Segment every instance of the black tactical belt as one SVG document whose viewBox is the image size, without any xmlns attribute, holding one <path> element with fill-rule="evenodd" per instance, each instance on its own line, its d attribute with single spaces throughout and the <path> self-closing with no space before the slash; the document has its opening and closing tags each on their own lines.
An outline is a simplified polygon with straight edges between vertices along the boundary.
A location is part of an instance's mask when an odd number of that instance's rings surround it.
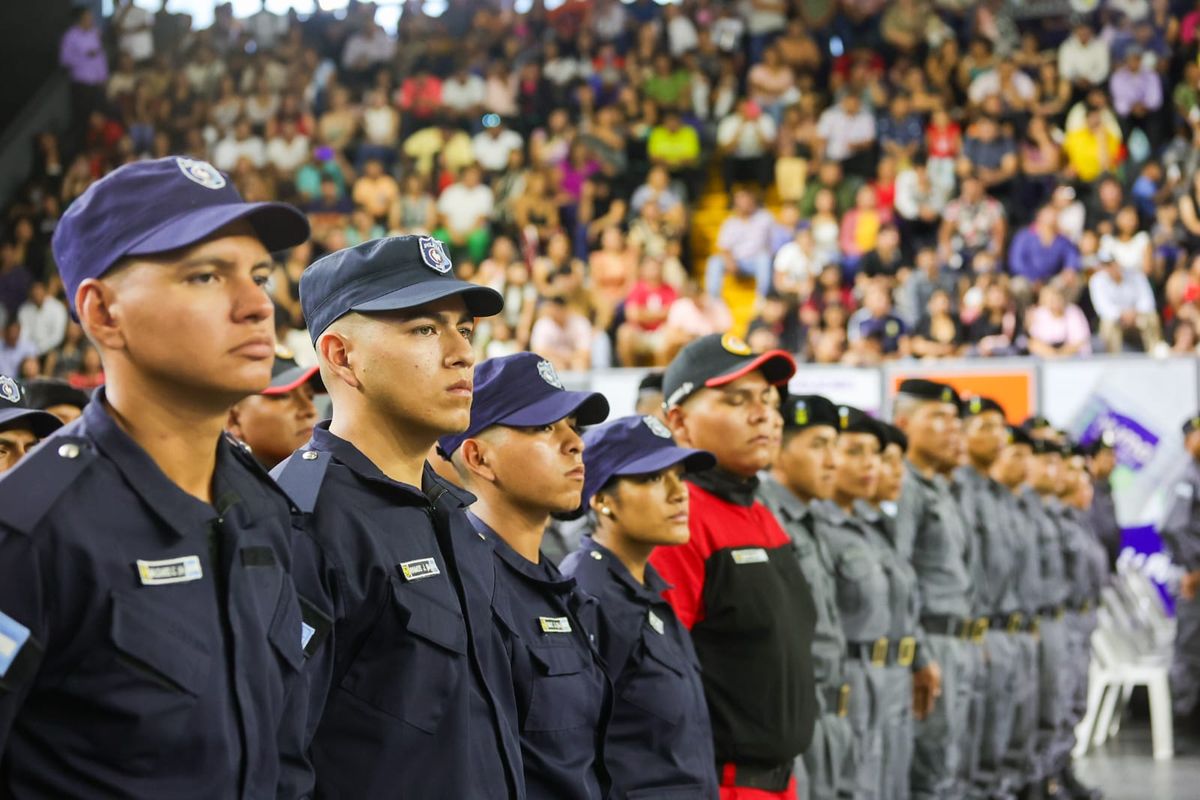
<svg viewBox="0 0 1200 800">
<path fill-rule="evenodd" d="M 875 666 L 883 666 L 887 664 L 889 648 L 889 638 L 881 637 L 871 642 L 847 642 L 847 651 L 850 658 L 865 661 Z"/>
<path fill-rule="evenodd" d="M 1076 605 L 1071 606 L 1069 610 L 1074 613 L 1083 614 L 1088 614 L 1097 606 L 1090 598 Z"/>
<path fill-rule="evenodd" d="M 936 635 L 942 635 L 965 639 L 969 639 L 973 632 L 973 619 L 951 615 L 928 615 L 921 617 L 920 623 L 925 632 Z"/>
<path fill-rule="evenodd" d="M 1045 619 L 1050 619 L 1061 620 L 1065 613 L 1066 609 L 1065 605 L 1061 605 L 1043 607 L 1039 612 L 1040 616 Z"/>
<path fill-rule="evenodd" d="M 770 792 L 782 792 L 787 790 L 792 776 L 793 764 L 789 763 L 772 766 L 746 764 L 731 764 L 718 765 L 717 772 L 722 785 L 729 785 L 726 776 L 729 771 L 733 772 L 732 785 L 736 787 L 758 789 Z"/>
<path fill-rule="evenodd" d="M 1021 612 L 1014 612 L 1007 614 L 1001 614 L 990 616 L 990 630 L 1003 631 L 1012 634 L 1023 632 L 1029 629 L 1031 618 Z"/>
<path fill-rule="evenodd" d="M 825 686 L 817 688 L 824 703 L 825 713 L 834 715 L 838 717 L 846 717 L 849 711 L 851 692 L 851 687 L 847 682 L 839 685 Z"/>
<path fill-rule="evenodd" d="M 915 659 L 918 647 L 916 637 L 912 636 L 907 636 L 897 639 L 892 639 L 889 644 L 888 665 L 907 667 L 911 666 Z"/>
</svg>

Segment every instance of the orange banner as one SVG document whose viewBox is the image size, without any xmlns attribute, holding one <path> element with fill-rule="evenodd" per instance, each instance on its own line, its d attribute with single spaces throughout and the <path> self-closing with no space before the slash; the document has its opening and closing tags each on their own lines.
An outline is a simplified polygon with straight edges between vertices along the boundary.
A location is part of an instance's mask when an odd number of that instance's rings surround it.
<svg viewBox="0 0 1200 800">
<path fill-rule="evenodd" d="M 924 378 L 950 385 L 962 395 L 977 395 L 991 398 L 998 402 L 1005 410 L 1007 421 L 1011 424 L 1019 424 L 1032 414 L 1035 403 L 1035 372 L 1030 368 L 992 372 L 923 370 L 911 373 L 893 372 L 889 390 L 894 398 L 901 380 L 909 378 Z"/>
</svg>

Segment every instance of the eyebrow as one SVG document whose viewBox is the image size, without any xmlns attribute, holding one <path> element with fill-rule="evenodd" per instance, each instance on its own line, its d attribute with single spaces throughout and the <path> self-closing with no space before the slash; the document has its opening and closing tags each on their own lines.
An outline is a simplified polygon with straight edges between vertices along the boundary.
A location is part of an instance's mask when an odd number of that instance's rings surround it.
<svg viewBox="0 0 1200 800">
<path fill-rule="evenodd" d="M 405 323 L 424 320 L 444 323 L 453 318 L 453 312 L 440 312 L 424 311 L 418 310 L 414 313 L 409 314 L 402 310 L 396 313 L 399 320 Z M 468 311 L 460 315 L 454 324 L 474 323 L 475 317 Z"/>
<path fill-rule="evenodd" d="M 238 266 L 236 262 L 228 259 L 213 255 L 199 256 L 179 262 L 174 266 L 178 269 L 188 269 L 203 266 L 214 266 L 224 271 L 234 271 Z M 273 268 L 273 263 L 269 257 L 253 264 L 250 270 L 256 270 L 262 268 Z"/>
</svg>

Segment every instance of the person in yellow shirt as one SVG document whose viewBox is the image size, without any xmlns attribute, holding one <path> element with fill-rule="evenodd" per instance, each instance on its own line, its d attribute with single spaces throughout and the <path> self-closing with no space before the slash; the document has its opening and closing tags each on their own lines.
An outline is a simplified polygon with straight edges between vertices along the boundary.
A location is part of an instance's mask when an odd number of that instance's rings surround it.
<svg viewBox="0 0 1200 800">
<path fill-rule="evenodd" d="M 400 194 L 398 183 L 393 177 L 385 172 L 382 161 L 375 159 L 369 159 L 366 164 L 364 174 L 355 181 L 352 192 L 352 198 L 356 206 L 366 211 L 376 222 L 385 222 L 394 203 L 398 201 Z"/>
<path fill-rule="evenodd" d="M 652 129 L 647 140 L 647 154 L 653 163 L 663 165 L 674 179 L 682 181 L 686 188 L 689 200 L 696 200 L 702 187 L 703 173 L 700 167 L 701 145 L 696 129 L 684 123 L 680 111 L 670 110 L 665 113 L 663 122 Z"/>
<path fill-rule="evenodd" d="M 1104 124 L 1100 109 L 1090 108 L 1087 113 L 1086 126 L 1071 131 L 1065 138 L 1064 147 L 1070 168 L 1074 171 L 1079 180 L 1090 183 L 1107 173 L 1114 171 L 1118 165 L 1121 145 L 1120 139 L 1112 134 Z"/>
<path fill-rule="evenodd" d="M 421 129 L 409 136 L 404 142 L 402 147 L 404 154 L 415 161 L 415 168 L 423 177 L 432 175 L 436 159 L 438 165 L 454 174 L 459 174 L 462 169 L 475 162 L 470 135 L 456 128 L 446 120 L 440 123 Z"/>
</svg>

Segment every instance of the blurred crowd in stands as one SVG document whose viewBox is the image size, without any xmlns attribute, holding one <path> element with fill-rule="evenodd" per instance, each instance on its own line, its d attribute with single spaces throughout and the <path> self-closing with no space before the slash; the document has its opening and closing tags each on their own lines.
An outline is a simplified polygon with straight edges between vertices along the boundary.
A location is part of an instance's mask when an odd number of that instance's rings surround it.
<svg viewBox="0 0 1200 800">
<path fill-rule="evenodd" d="M 248 200 L 284 199 L 307 211 L 314 231 L 310 244 L 279 256 L 273 281 L 279 340 L 302 363 L 313 363 L 298 300 L 298 279 L 308 264 L 327 252 L 393 233 L 426 232 L 443 240 L 460 275 L 499 289 L 507 299 L 504 314 L 479 328 L 476 345 L 485 357 L 533 349 L 564 370 L 663 364 L 688 340 L 735 325 L 736 303 L 750 304 L 748 340 L 754 348 L 783 347 L 812 362 L 870 365 L 887 359 L 1026 354 L 1052 359 L 1105 351 L 1195 354 L 1200 348 L 1200 68 L 1197 56 L 1200 4 L 1173 0 L 1102 0 L 1088 16 L 1070 16 L 1067 3 L 952 0 L 564 0 L 517 12 L 504 0 L 450 0 L 435 18 L 416 0 L 405 5 L 394 35 L 375 24 L 376 6 L 361 1 L 335 13 L 234 18 L 231 5 L 218 6 L 212 27 L 193 31 L 188 17 L 117 1 L 109 20 L 82 11 L 62 38 L 60 60 L 70 80 L 74 126 L 31 141 L 32 176 L 0 216 L 0 374 L 53 375 L 86 389 L 104 381 L 98 359 L 66 312 L 48 243 L 58 217 L 89 184 L 128 160 L 172 154 L 209 161 L 228 174 Z"/>
</svg>

